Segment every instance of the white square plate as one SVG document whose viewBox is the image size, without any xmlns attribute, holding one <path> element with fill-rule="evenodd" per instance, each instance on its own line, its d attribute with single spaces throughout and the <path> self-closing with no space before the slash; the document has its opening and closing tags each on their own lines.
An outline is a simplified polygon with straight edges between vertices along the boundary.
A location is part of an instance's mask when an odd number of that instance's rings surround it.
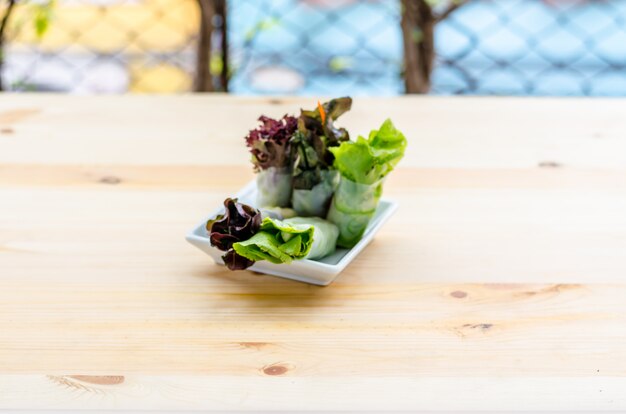
<svg viewBox="0 0 626 414">
<path fill-rule="evenodd" d="M 351 249 L 338 248 L 335 253 L 319 260 L 295 260 L 289 264 L 275 264 L 265 261 L 256 262 L 249 270 L 317 285 L 327 285 L 331 283 L 362 250 L 369 244 L 382 225 L 387 221 L 396 210 L 398 206 L 396 202 L 382 199 L 379 204 L 376 212 L 359 243 Z M 224 253 L 211 245 L 205 226 L 207 221 L 225 212 L 222 206 L 200 223 L 187 235 L 186 240 L 212 257 L 217 264 L 224 265 L 221 257 Z M 256 194 L 257 192 L 255 180 L 244 187 L 236 196 L 241 202 L 255 207 Z"/>
</svg>

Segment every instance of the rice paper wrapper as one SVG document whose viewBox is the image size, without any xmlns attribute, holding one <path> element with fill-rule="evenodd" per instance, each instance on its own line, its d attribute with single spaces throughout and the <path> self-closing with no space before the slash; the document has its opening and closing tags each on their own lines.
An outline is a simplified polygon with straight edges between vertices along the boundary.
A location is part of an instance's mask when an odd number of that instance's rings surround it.
<svg viewBox="0 0 626 414">
<path fill-rule="evenodd" d="M 354 247 L 362 237 L 371 219 L 375 214 L 382 192 L 383 179 L 371 185 L 357 183 L 347 179 L 342 176 L 330 206 L 327 219 L 336 225 L 339 230 L 339 235 L 337 243 L 340 247 L 350 248 Z"/>
<path fill-rule="evenodd" d="M 296 212 L 291 208 L 271 207 L 266 207 L 258 209 L 260 210 L 262 219 L 268 217 L 274 219 L 282 220 L 285 219 L 295 217 L 297 216 Z"/>
<path fill-rule="evenodd" d="M 313 240 L 311 247 L 305 258 L 311 260 L 323 258 L 335 252 L 339 231 L 336 225 L 326 220 L 316 217 L 295 217 L 284 220 L 285 223 L 299 225 L 312 225 L 314 229 Z"/>
<path fill-rule="evenodd" d="M 288 207 L 291 201 L 292 187 L 292 175 L 290 170 L 286 168 L 279 168 L 271 167 L 257 173 L 256 181 L 257 185 L 257 207 Z"/>
<path fill-rule="evenodd" d="M 306 217 L 314 216 L 323 217 L 327 215 L 331 200 L 339 182 L 340 178 L 338 171 L 334 170 L 327 170 L 322 172 L 322 181 L 309 190 L 301 189 L 294 189 L 292 196 L 292 207 L 299 216 Z"/>
</svg>

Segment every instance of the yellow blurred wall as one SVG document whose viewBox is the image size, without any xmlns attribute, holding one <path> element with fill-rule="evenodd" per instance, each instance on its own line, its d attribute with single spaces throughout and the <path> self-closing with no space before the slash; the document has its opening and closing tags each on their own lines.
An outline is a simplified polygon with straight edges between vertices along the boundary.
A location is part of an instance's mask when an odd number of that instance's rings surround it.
<svg viewBox="0 0 626 414">
<path fill-rule="evenodd" d="M 41 51 L 49 53 L 94 53 L 117 54 L 139 56 L 143 54 L 173 53 L 190 46 L 198 31 L 199 23 L 199 10 L 196 0 L 140 0 L 110 1 L 104 5 L 100 2 L 57 0 L 49 27 L 43 38 L 39 39 L 29 21 L 31 12 L 27 7 L 18 7 L 11 22 L 12 26 L 9 34 L 11 45 L 18 50 L 22 47 L 30 49 L 34 46 Z M 131 61 L 127 66 L 130 80 L 129 90 L 133 92 L 177 92 L 189 90 L 192 82 L 190 74 L 176 66 L 166 62 L 155 65 L 145 65 L 145 59 L 137 61 Z"/>
</svg>

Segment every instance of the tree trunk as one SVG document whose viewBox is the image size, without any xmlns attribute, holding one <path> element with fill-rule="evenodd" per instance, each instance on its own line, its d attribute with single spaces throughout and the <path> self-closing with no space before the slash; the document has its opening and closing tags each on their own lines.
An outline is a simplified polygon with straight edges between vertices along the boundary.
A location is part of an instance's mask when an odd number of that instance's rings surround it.
<svg viewBox="0 0 626 414">
<path fill-rule="evenodd" d="M 0 91 L 4 91 L 4 85 L 3 81 L 2 72 L 4 66 L 5 56 L 5 40 L 6 32 L 9 20 L 16 3 L 16 0 L 8 0 L 7 5 L 1 20 L 0 21 Z"/>
<path fill-rule="evenodd" d="M 220 47 L 222 55 L 222 69 L 220 75 L 221 90 L 228 93 L 229 69 L 228 65 L 229 61 L 227 15 L 227 9 L 226 0 L 216 0 L 216 12 L 221 18 L 221 25 L 220 29 L 221 35 L 221 43 Z"/>
<path fill-rule="evenodd" d="M 4 38 L 1 34 L 0 37 L 0 92 L 5 90 L 4 89 L 4 85 L 3 78 L 2 74 L 4 66 L 4 52 L 5 54 L 4 47 Z"/>
<path fill-rule="evenodd" d="M 209 92 L 214 91 L 212 76 L 210 70 L 211 43 L 213 28 L 213 18 L 215 14 L 214 4 L 213 0 L 198 0 L 200 11 L 200 25 L 198 37 L 197 52 L 196 75 L 194 89 L 197 92 Z"/>
<path fill-rule="evenodd" d="M 425 0 L 402 0 L 403 11 L 401 25 L 403 34 L 405 74 L 405 85 L 407 93 L 428 93 L 431 85 L 431 75 L 434 65 L 435 56 L 434 37 L 434 31 L 436 20 L 431 8 Z"/>
</svg>

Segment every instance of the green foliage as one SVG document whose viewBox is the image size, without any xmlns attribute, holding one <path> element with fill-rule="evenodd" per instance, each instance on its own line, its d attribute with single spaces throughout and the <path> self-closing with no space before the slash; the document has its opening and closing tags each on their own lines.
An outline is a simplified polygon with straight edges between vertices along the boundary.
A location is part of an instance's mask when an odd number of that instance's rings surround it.
<svg viewBox="0 0 626 414">
<path fill-rule="evenodd" d="M 332 72 L 337 73 L 342 72 L 349 69 L 353 66 L 353 61 L 351 57 L 347 56 L 336 56 L 331 58 L 328 64 L 329 68 Z"/>
<path fill-rule="evenodd" d="M 32 10 L 32 21 L 34 30 L 36 35 L 38 39 L 41 39 L 46 33 L 48 31 L 53 14 L 53 10 L 56 0 L 46 0 L 48 1 L 33 3 L 31 4 Z"/>
<path fill-rule="evenodd" d="M 16 7 L 12 9 L 8 8 L 2 11 L 1 17 L 6 17 L 7 21 L 13 16 L 11 16 L 18 7 L 23 7 L 25 11 L 18 21 L 11 21 L 11 36 L 14 36 L 22 30 L 27 25 L 32 25 L 32 28 L 38 40 L 41 40 L 50 28 L 50 24 L 53 19 L 53 12 L 56 4 L 56 0 L 41 0 L 37 1 L 31 0 L 24 0 L 17 3 Z M 5 29 L 5 36 L 9 36 Z M 5 15 L 10 11 L 10 15 Z M 4 2 L 0 0 L 0 3 Z"/>
<path fill-rule="evenodd" d="M 212 53 L 210 58 L 209 67 L 210 73 L 214 76 L 218 76 L 222 73 L 224 64 L 223 57 L 224 56 L 220 53 Z"/>
<path fill-rule="evenodd" d="M 249 29 L 244 38 L 245 42 L 248 43 L 252 42 L 256 36 L 263 32 L 271 29 L 277 26 L 281 23 L 279 18 L 275 17 L 270 17 L 265 19 L 260 20 L 256 25 Z"/>
<path fill-rule="evenodd" d="M 9 89 L 13 91 L 26 92 L 33 92 L 37 91 L 37 89 L 36 85 L 26 82 L 28 81 L 22 80 L 17 80 L 10 85 Z"/>
<path fill-rule="evenodd" d="M 415 27 L 411 33 L 412 41 L 415 43 L 420 43 L 423 39 L 423 33 L 421 29 L 417 27 Z"/>
</svg>

